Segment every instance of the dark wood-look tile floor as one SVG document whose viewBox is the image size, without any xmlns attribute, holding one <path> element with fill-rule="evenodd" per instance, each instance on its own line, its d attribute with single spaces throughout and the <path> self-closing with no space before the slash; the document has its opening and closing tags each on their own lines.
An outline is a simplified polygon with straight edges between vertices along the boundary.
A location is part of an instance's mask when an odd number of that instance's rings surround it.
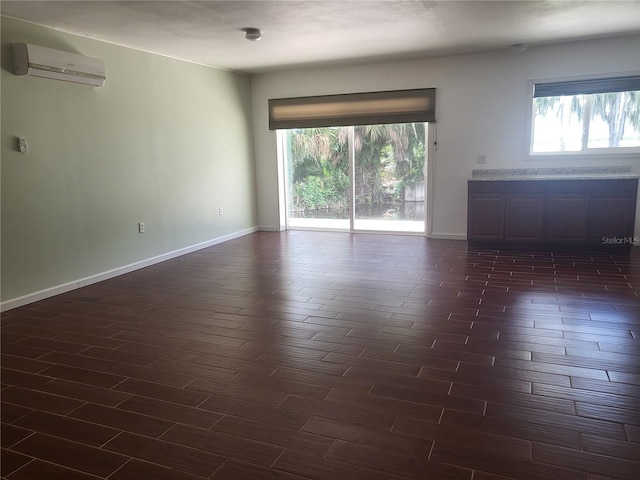
<svg viewBox="0 0 640 480">
<path fill-rule="evenodd" d="M 466 242 L 429 240 L 419 237 L 300 232 L 254 234 L 2 314 L 2 477 L 6 479 L 219 480 L 353 480 L 430 479 L 497 480 L 514 479 L 565 480 L 638 479 L 640 467 L 640 250 L 627 254 L 504 252 L 468 248 Z"/>
</svg>

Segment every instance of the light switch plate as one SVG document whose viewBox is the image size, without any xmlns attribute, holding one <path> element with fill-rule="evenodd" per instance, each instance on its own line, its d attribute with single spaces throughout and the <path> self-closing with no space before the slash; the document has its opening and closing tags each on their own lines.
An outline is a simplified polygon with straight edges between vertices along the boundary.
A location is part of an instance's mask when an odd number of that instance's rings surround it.
<svg viewBox="0 0 640 480">
<path fill-rule="evenodd" d="M 26 138 L 22 137 L 18 137 L 18 151 L 22 153 L 26 153 L 28 150 L 28 148 Z"/>
</svg>

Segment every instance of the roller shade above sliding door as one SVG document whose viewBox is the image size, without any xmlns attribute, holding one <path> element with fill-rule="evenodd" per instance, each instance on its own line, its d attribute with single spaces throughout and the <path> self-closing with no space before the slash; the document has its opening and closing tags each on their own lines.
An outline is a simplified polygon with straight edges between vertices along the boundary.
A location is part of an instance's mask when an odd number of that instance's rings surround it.
<svg viewBox="0 0 640 480">
<path fill-rule="evenodd" d="M 419 89 L 320 96 L 274 99 L 269 99 L 269 129 L 309 128 L 317 127 L 425 122 L 435 122 L 435 88 Z"/>
</svg>

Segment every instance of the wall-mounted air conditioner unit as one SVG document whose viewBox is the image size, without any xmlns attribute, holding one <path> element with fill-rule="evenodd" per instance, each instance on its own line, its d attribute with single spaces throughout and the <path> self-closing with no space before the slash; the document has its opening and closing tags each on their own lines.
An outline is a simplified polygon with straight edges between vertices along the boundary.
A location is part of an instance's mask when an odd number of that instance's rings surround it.
<svg viewBox="0 0 640 480">
<path fill-rule="evenodd" d="M 33 45 L 22 43 L 13 43 L 12 47 L 15 75 L 29 75 L 66 81 L 96 86 L 103 86 L 105 81 L 105 68 L 102 60 Z"/>
</svg>

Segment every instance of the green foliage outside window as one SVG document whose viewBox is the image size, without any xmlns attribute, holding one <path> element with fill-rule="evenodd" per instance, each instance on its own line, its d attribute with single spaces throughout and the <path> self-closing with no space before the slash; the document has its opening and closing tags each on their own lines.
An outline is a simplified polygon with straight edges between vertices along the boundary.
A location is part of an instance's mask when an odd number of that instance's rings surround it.
<svg viewBox="0 0 640 480">
<path fill-rule="evenodd" d="M 373 125 L 350 127 L 332 127 L 289 130 L 287 136 L 288 146 L 291 157 L 289 203 L 292 210 L 300 211 L 327 208 L 344 208 L 348 206 L 349 190 L 349 142 L 349 129 L 354 127 L 354 145 L 356 161 L 355 196 L 359 205 L 403 200 L 405 186 L 423 181 L 423 172 L 425 160 L 425 125 L 421 123 L 411 124 Z"/>
</svg>

